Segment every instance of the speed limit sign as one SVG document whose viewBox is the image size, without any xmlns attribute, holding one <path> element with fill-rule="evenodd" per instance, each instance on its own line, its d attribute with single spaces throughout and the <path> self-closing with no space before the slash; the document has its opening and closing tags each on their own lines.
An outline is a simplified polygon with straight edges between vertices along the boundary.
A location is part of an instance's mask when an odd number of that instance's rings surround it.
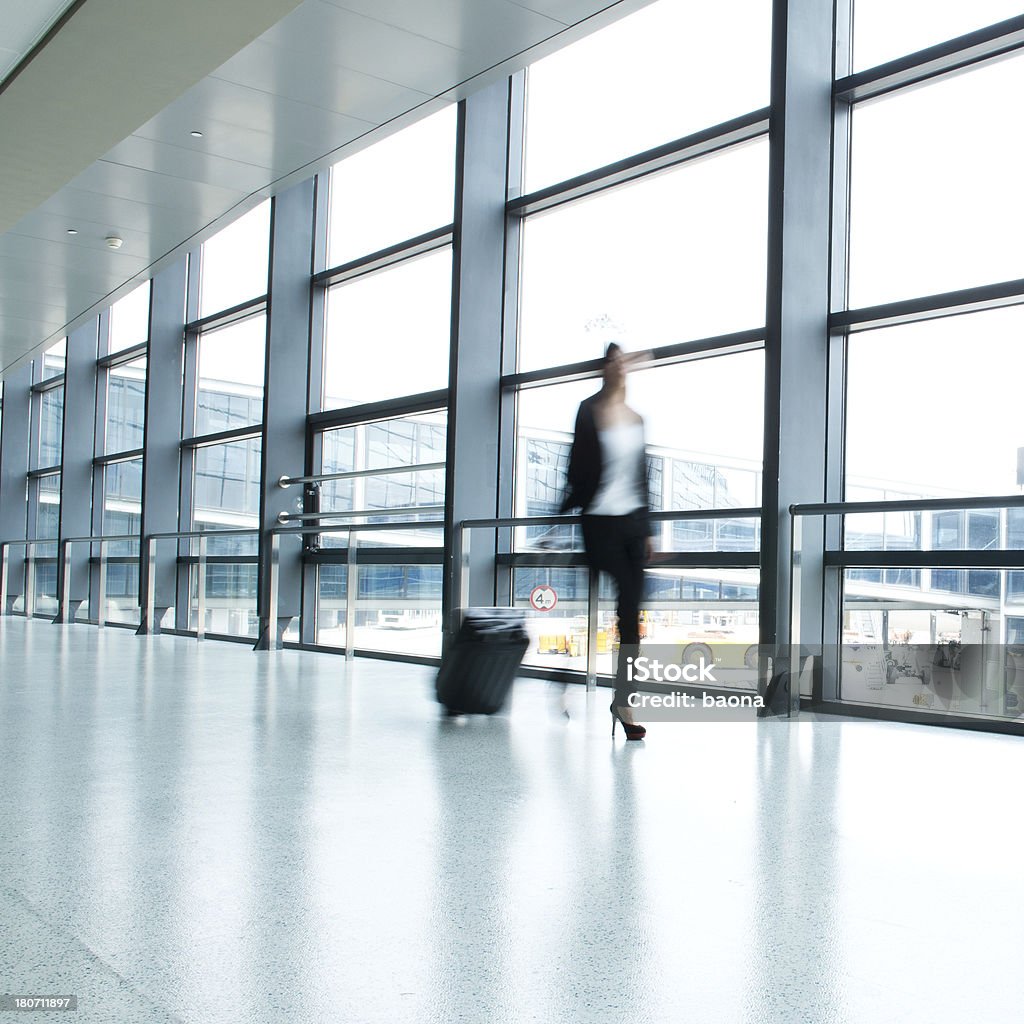
<svg viewBox="0 0 1024 1024">
<path fill-rule="evenodd" d="M 533 608 L 540 611 L 548 611 L 554 608 L 557 603 L 557 595 L 554 589 L 546 585 L 538 585 L 531 590 L 530 598 L 530 602 Z"/>
</svg>

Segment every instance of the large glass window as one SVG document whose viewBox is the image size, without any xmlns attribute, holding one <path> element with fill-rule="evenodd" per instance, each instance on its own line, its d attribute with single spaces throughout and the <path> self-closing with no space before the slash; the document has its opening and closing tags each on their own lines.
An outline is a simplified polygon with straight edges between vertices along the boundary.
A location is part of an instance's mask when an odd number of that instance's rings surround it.
<svg viewBox="0 0 1024 1024">
<path fill-rule="evenodd" d="M 146 282 L 115 303 L 110 307 L 108 338 L 108 355 L 147 342 L 149 330 L 150 281 Z"/>
<path fill-rule="evenodd" d="M 232 307 L 266 294 L 268 287 L 270 204 L 268 199 L 203 244 L 202 249 L 200 304 L 200 317 L 204 317 Z"/>
<path fill-rule="evenodd" d="M 627 402 L 644 417 L 652 507 L 668 511 L 705 508 L 754 507 L 760 505 L 764 380 L 763 353 L 755 351 L 649 368 L 631 373 L 627 379 Z M 576 411 L 580 402 L 600 389 L 598 379 L 523 389 L 518 398 L 517 429 L 518 451 L 516 485 L 518 515 L 556 514 L 562 497 Z M 756 549 L 754 522 L 722 520 L 718 527 L 723 549 Z M 688 529 L 716 529 L 703 521 L 672 529 L 673 540 L 680 542 Z"/>
<path fill-rule="evenodd" d="M 258 567 L 256 563 L 261 461 L 261 437 L 253 437 L 236 441 L 200 446 L 194 453 L 192 529 L 204 531 L 254 529 L 252 534 L 218 537 L 213 533 L 207 543 L 208 565 L 206 575 L 204 629 L 213 634 L 254 636 L 259 628 L 256 610 Z M 189 615 L 190 629 L 198 624 L 198 595 L 199 577 L 194 565 L 190 577 L 191 599 Z M 199 550 L 194 538 L 190 544 L 193 557 Z"/>
<path fill-rule="evenodd" d="M 261 438 L 255 437 L 241 440 L 198 447 L 194 454 L 193 529 L 240 528 L 256 527 L 258 523 L 260 482 Z"/>
<path fill-rule="evenodd" d="M 196 436 L 258 424 L 262 421 L 266 341 L 266 316 L 259 315 L 223 328 L 202 333 L 199 337 L 198 385 L 196 411 Z"/>
<path fill-rule="evenodd" d="M 758 327 L 765 323 L 765 284 L 767 241 L 767 142 L 758 141 L 527 219 L 523 227 L 519 364 L 522 371 L 597 357 L 607 340 L 618 340 L 631 349 L 643 349 Z"/>
<path fill-rule="evenodd" d="M 41 362 L 39 379 L 43 381 L 63 375 L 65 371 L 67 342 L 67 338 L 63 338 L 44 352 Z"/>
<path fill-rule="evenodd" d="M 525 180 L 529 192 L 763 107 L 769 103 L 771 4 L 768 0 L 736 0 L 727 4 L 695 4 L 680 0 L 661 0 L 529 66 Z"/>
<path fill-rule="evenodd" d="M 1022 11 L 1020 0 L 978 0 L 969 4 L 959 0 L 929 0 L 925 7 L 917 0 L 855 0 L 854 68 L 862 70 L 1006 19 L 1020 15 Z"/>
<path fill-rule="evenodd" d="M 111 368 L 107 371 L 107 388 L 105 454 L 141 449 L 143 445 L 145 409 L 146 372 L 147 360 L 143 358 Z"/>
<path fill-rule="evenodd" d="M 321 436 L 321 461 L 323 474 L 378 472 L 322 482 L 319 510 L 326 513 L 366 510 L 370 515 L 366 521 L 377 521 L 374 512 L 387 513 L 393 509 L 438 506 L 444 502 L 445 468 L 412 469 L 446 462 L 446 412 L 439 412 L 379 421 L 327 430 Z M 441 534 L 416 531 L 415 544 L 440 545 Z M 390 544 L 408 543 L 412 538 L 403 534 L 379 534 L 373 539 Z M 438 519 L 441 512 L 434 511 L 402 513 L 401 519 Z M 344 534 L 324 534 L 324 547 L 344 543 Z"/>
<path fill-rule="evenodd" d="M 399 264 L 386 270 L 334 286 L 328 291 L 324 357 L 324 409 L 336 408 L 441 389 L 448 386 L 448 360 L 451 331 L 451 250 L 447 248 Z"/>
<path fill-rule="evenodd" d="M 42 392 L 39 397 L 39 409 L 40 413 L 38 458 L 36 464 L 38 468 L 46 468 L 60 465 L 62 460 L 62 448 L 64 393 L 64 386 L 57 386 Z"/>
<path fill-rule="evenodd" d="M 1013 493 L 1016 489 L 1017 449 L 1024 445 L 1024 426 L 1020 414 L 1020 382 L 1024 376 L 1024 308 L 1016 307 L 855 334 L 849 339 L 846 450 L 847 485 L 886 480 L 922 497 Z"/>
<path fill-rule="evenodd" d="M 329 265 L 336 266 L 449 224 L 453 221 L 456 107 L 453 105 L 334 165 L 331 171 L 328 246 Z"/>
<path fill-rule="evenodd" d="M 847 569 L 843 591 L 843 645 L 841 649 L 840 692 L 844 701 L 945 713 L 1017 718 L 1024 703 L 1024 658 L 1002 645 L 1020 643 L 1019 619 L 1003 615 L 999 600 L 1004 578 L 1013 574 L 995 570 L 953 570 L 960 586 L 948 586 L 947 570 L 931 569 L 931 587 L 926 584 L 915 593 L 861 581 Z M 973 578 L 977 573 L 992 581 L 983 589 Z M 957 529 L 947 524 L 939 529 Z"/>
<path fill-rule="evenodd" d="M 37 504 L 35 520 L 35 539 L 56 539 L 59 534 L 60 506 L 61 474 L 57 472 L 39 477 L 37 481 Z"/>
<path fill-rule="evenodd" d="M 142 458 L 136 458 L 120 462 L 111 462 L 103 467 L 103 496 L 102 529 L 103 535 L 118 535 L 139 534 L 141 521 L 142 473 Z M 119 542 L 119 550 L 131 542 Z"/>
<path fill-rule="evenodd" d="M 103 467 L 102 534 L 109 536 L 140 535 L 141 525 L 142 460 L 137 458 L 120 462 L 109 463 Z M 135 623 L 139 621 L 139 543 L 135 541 L 115 541 L 108 544 L 105 552 L 108 557 L 106 594 L 107 598 L 106 617 L 108 621 Z"/>
<path fill-rule="evenodd" d="M 1024 159 L 1024 138 L 1008 127 L 1018 120 L 1017 98 L 1024 89 L 1024 57 L 1015 57 L 856 106 L 853 113 L 850 218 L 850 306 L 858 307 L 1024 277 L 1024 251 L 1017 242 L 1024 230 L 1024 197 L 1019 186 L 1019 169 Z"/>
<path fill-rule="evenodd" d="M 57 472 L 38 477 L 28 491 L 34 500 L 35 508 L 29 514 L 34 519 L 32 536 L 37 540 L 53 542 L 37 544 L 33 552 L 36 559 L 34 598 L 37 611 L 54 612 L 56 605 L 57 562 L 61 499 L 61 474 Z"/>
</svg>

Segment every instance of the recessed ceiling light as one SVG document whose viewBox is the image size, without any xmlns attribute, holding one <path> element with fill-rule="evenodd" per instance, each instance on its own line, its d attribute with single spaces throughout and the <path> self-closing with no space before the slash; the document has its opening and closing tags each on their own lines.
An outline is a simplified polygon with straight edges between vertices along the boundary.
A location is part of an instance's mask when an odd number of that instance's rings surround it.
<svg viewBox="0 0 1024 1024">
<path fill-rule="evenodd" d="M 203 138 L 203 131 L 194 130 L 190 132 L 192 137 L 197 138 Z"/>
<path fill-rule="evenodd" d="M 111 249 L 119 249 L 123 244 L 123 239 L 115 235 L 110 235 L 105 238 L 106 245 Z"/>
<path fill-rule="evenodd" d="M 77 229 L 72 228 L 68 228 L 67 230 L 67 234 L 70 235 L 77 235 L 78 232 Z"/>
</svg>

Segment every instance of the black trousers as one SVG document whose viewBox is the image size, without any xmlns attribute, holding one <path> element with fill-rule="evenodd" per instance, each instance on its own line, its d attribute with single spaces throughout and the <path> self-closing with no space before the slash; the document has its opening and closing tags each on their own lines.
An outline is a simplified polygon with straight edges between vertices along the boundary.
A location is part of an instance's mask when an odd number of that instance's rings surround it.
<svg viewBox="0 0 1024 1024">
<path fill-rule="evenodd" d="M 639 615 L 642 596 L 648 532 L 647 517 L 641 513 L 620 516 L 582 515 L 582 526 L 585 554 L 591 570 L 608 572 L 614 579 L 617 590 L 617 611 L 620 646 L 615 688 L 615 705 L 627 707 L 629 696 L 635 691 L 626 676 L 626 657 L 622 650 L 626 645 L 639 645 Z"/>
</svg>

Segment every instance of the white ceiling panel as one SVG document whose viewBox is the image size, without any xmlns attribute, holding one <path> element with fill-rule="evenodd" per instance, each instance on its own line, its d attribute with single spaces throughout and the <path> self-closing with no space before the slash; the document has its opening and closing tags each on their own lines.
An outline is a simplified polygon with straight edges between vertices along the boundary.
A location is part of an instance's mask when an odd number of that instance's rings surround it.
<svg viewBox="0 0 1024 1024">
<path fill-rule="evenodd" d="M 215 72 L 211 78 L 232 82 L 300 102 L 329 109 L 375 125 L 383 123 L 414 108 L 432 96 L 333 63 L 327 50 L 312 51 L 261 39 L 247 47 Z"/>
<path fill-rule="evenodd" d="M 0 238 L 0 257 L 57 267 L 75 271 L 85 263 L 100 269 L 116 264 L 114 259 L 126 256 L 149 262 L 153 256 L 150 252 L 151 236 L 134 231 L 125 231 L 118 235 L 124 242 L 118 250 L 111 250 L 105 243 L 106 233 L 82 233 L 73 237 L 65 236 L 66 241 L 56 245 L 48 239 L 11 232 Z"/>
<path fill-rule="evenodd" d="M 111 252 L 103 254 L 107 258 L 101 259 L 95 254 L 87 262 L 68 268 L 21 259 L 0 256 L 0 300 L 11 298 L 26 298 L 32 294 L 32 288 L 38 288 L 37 295 L 41 295 L 44 288 L 51 304 L 67 304 L 73 306 L 82 291 L 99 291 L 104 295 L 116 286 L 115 281 L 128 279 L 145 267 L 145 262 L 138 258 Z"/>
<path fill-rule="evenodd" d="M 72 189 L 82 190 L 146 205 L 155 205 L 190 211 L 232 206 L 246 195 L 240 190 L 223 188 L 101 160 L 95 163 L 70 183 Z"/>
<path fill-rule="evenodd" d="M 565 26 L 575 25 L 603 12 L 612 12 L 616 8 L 623 8 L 617 17 L 629 12 L 622 5 L 614 2 L 594 3 L 589 0 L 507 0 L 512 4 L 561 22 Z M 643 4 L 634 4 L 629 9 L 635 9 Z"/>
<path fill-rule="evenodd" d="M 302 39 L 302 49 L 327 58 L 333 63 L 419 92 L 435 95 L 464 80 L 470 59 L 463 51 L 331 5 L 320 0 L 307 1 L 263 36 L 264 40 L 276 45 L 289 46 L 289 40 Z"/>
<path fill-rule="evenodd" d="M 420 3 L 410 3 L 406 0 L 323 0 L 330 5 L 400 29 L 406 32 L 491 61 L 502 60 L 519 50 L 545 39 L 564 28 L 562 22 L 502 0 L 430 0 Z"/>
<path fill-rule="evenodd" d="M 135 134 L 145 138 L 175 139 L 188 138 L 192 129 L 204 131 L 202 143 L 206 151 L 254 165 L 267 167 L 275 173 L 267 182 L 294 168 L 372 130 L 376 124 L 296 101 L 261 90 L 211 77 L 205 80 Z"/>
<path fill-rule="evenodd" d="M 0 325 L 0 371 L 15 367 L 166 263 L 206 238 L 283 184 L 322 169 L 343 156 L 560 46 L 650 2 L 646 0 L 366 0 L 181 0 L 172 5 L 128 4 L 123 0 L 87 0 L 34 54 L 0 93 L 0 139 L 4 148 L 4 174 L 0 176 Z M 0 66 L 21 56 L 13 11 L 53 18 L 68 0 L 0 0 Z M 102 239 L 112 232 L 125 239 L 121 250 L 109 250 Z"/>
<path fill-rule="evenodd" d="M 144 122 L 293 8 L 299 0 L 219 0 L 215 6 L 204 0 L 176 0 L 174 4 L 126 3 L 122 0 L 90 0 L 79 7 L 17 73 L 5 82 L 0 98 L 0 139 L 4 140 L 5 172 L 0 178 L 0 230 L 5 230 Z"/>
<path fill-rule="evenodd" d="M 113 231 L 127 238 L 126 232 L 137 232 L 147 237 L 167 232 L 177 233 L 184 232 L 187 226 L 197 222 L 206 224 L 220 216 L 213 204 L 204 209 L 192 211 L 192 216 L 188 216 L 186 211 L 162 205 L 149 204 L 65 187 L 40 208 L 43 213 L 67 219 L 68 226 L 79 227 L 80 220 L 104 225 L 103 234 L 97 236 L 102 243 L 104 235 Z M 23 223 L 31 223 L 27 217 L 15 230 L 24 232 Z M 80 234 L 75 241 L 82 241 Z M 237 207 L 240 213 L 244 205 Z"/>
<path fill-rule="evenodd" d="M 69 310 L 67 306 L 62 304 L 58 305 L 51 304 L 49 295 L 40 297 L 16 295 L 7 296 L 3 300 L 3 315 L 14 320 L 31 320 L 37 318 L 51 326 L 52 330 L 57 330 L 67 321 Z"/>
<path fill-rule="evenodd" d="M 114 163 L 219 187 L 232 189 L 248 194 L 265 186 L 270 168 L 251 164 L 202 151 L 198 146 L 177 146 L 133 135 L 118 145 L 105 156 L 103 162 Z M 203 140 L 194 140 L 201 144 Z"/>
</svg>

